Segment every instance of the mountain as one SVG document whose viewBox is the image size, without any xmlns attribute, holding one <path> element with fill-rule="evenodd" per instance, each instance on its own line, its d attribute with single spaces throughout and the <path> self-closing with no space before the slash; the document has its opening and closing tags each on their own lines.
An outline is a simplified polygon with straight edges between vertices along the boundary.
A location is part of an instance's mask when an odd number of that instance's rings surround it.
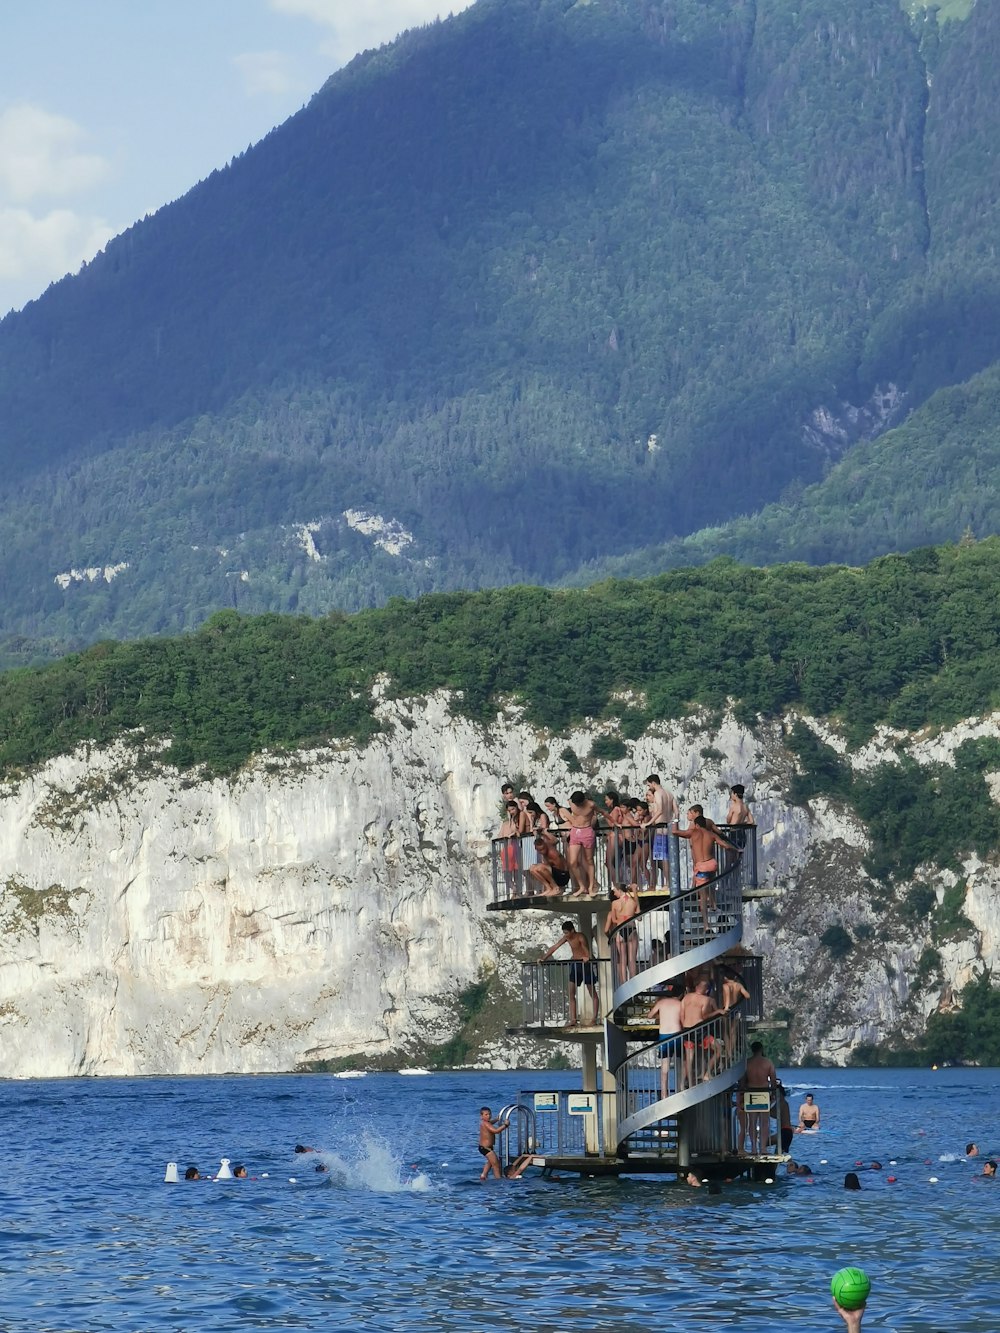
<svg viewBox="0 0 1000 1333">
<path fill-rule="evenodd" d="M 433 590 L 569 579 L 600 562 L 671 550 L 697 533 L 697 559 L 733 545 L 711 534 L 737 516 L 763 513 L 758 536 L 744 544 L 754 560 L 779 556 L 769 505 L 799 503 L 817 486 L 845 513 L 852 487 L 837 488 L 837 465 L 872 457 L 869 439 L 1000 359 L 997 161 L 1000 11 L 984 2 L 908 12 L 892 0 L 773 0 L 481 0 L 468 11 L 353 61 L 294 118 L 176 202 L 118 237 L 86 268 L 0 324 L 0 625 L 6 662 L 28 661 L 94 640 L 193 627 L 216 609 L 323 611 Z M 879 440 L 895 461 L 871 463 L 868 502 L 877 509 L 888 478 L 905 473 L 906 433 Z M 879 550 L 910 546 L 928 531 L 921 511 L 888 527 Z M 839 519 L 809 558 L 851 558 Z M 961 518 L 963 507 L 950 471 L 930 503 Z M 984 469 L 994 447 L 983 429 Z"/>
<path fill-rule="evenodd" d="M 757 819 L 762 882 L 775 896 L 748 906 L 748 946 L 768 956 L 768 1010 L 789 1029 L 765 1034 L 780 1061 L 1000 1060 L 1000 910 L 1000 685 L 1000 539 L 881 558 L 865 569 L 743 568 L 730 561 L 576 593 L 517 588 L 440 596 L 326 620 L 220 613 L 193 635 L 101 645 L 40 669 L 8 673 L 0 703 L 0 1016 L 7 1077 L 365 1067 L 473 1061 L 486 1065 L 544 1060 L 548 1053 L 503 1035 L 520 1014 L 520 960 L 535 959 L 552 926 L 526 912 L 487 914 L 501 782 L 564 798 L 574 787 L 635 793 L 651 770 L 681 797 L 721 817 L 731 782 L 746 783 Z"/>
</svg>

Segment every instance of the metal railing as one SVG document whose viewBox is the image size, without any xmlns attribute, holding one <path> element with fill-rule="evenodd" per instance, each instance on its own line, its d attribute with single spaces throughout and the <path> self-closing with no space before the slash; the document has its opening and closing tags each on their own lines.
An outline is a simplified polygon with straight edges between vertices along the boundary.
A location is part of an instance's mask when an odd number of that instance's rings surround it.
<svg viewBox="0 0 1000 1333">
<path fill-rule="evenodd" d="M 675 893 L 691 882 L 692 872 L 689 841 L 675 836 L 666 824 L 636 829 L 598 828 L 592 856 L 585 850 L 571 853 L 568 830 L 553 832 L 559 850 L 569 866 L 570 880 L 561 893 L 564 898 L 584 887 L 583 878 L 592 861 L 595 894 L 609 897 L 612 884 L 633 884 L 640 893 L 658 892 Z M 548 887 L 544 877 L 531 872 L 540 863 L 533 837 L 493 838 L 491 846 L 493 903 L 541 897 Z M 720 835 L 742 847 L 737 868 L 741 890 L 757 887 L 757 827 L 717 825 Z M 668 857 L 654 858 L 657 836 L 667 838 Z M 720 875 L 734 863 L 734 854 L 720 851 Z"/>
<path fill-rule="evenodd" d="M 733 1104 L 734 1085 L 745 1068 L 746 1044 L 746 1024 L 743 1016 L 734 1012 L 656 1041 L 629 1055 L 616 1070 L 618 1126 L 623 1138 L 630 1142 L 636 1132 L 658 1127 L 674 1135 L 673 1121 L 680 1113 L 698 1109 L 696 1140 L 692 1145 L 696 1151 L 735 1151 L 736 1125 Z M 710 1103 L 711 1107 L 702 1114 L 700 1105 Z"/>
<path fill-rule="evenodd" d="M 519 1092 L 517 1105 L 518 1115 L 512 1114 L 504 1150 L 510 1160 L 523 1153 L 529 1152 L 541 1156 L 583 1157 L 614 1153 L 616 1145 L 605 1141 L 605 1111 L 610 1108 L 614 1093 L 601 1091 L 545 1090 Z"/>
<path fill-rule="evenodd" d="M 575 960 L 550 960 L 543 963 L 522 963 L 522 1020 L 526 1027 L 562 1028 L 574 1025 L 591 1027 L 596 1001 L 597 1025 L 602 1022 L 605 1008 L 611 997 L 611 973 L 608 959 L 596 959 L 586 963 Z"/>
</svg>

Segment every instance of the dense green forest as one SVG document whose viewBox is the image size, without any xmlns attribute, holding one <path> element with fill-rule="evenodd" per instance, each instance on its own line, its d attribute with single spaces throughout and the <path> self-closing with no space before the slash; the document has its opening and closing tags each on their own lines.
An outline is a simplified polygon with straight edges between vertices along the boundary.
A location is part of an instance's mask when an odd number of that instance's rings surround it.
<svg viewBox="0 0 1000 1333">
<path fill-rule="evenodd" d="M 412 603 L 397 598 L 380 610 L 321 618 L 218 613 L 196 632 L 175 638 L 100 644 L 48 666 L 8 672 L 0 696 L 0 771 L 13 775 L 85 741 L 103 743 L 137 729 L 149 741 L 170 740 L 154 761 L 227 774 L 261 751 L 281 752 L 347 738 L 363 742 L 379 729 L 371 692 L 377 676 L 387 674 L 392 694 L 412 698 L 443 687 L 458 692 L 455 707 L 481 721 L 495 719 L 498 701 L 514 697 L 538 725 L 559 730 L 590 716 L 616 718 L 621 737 L 636 737 L 655 719 L 683 716 L 693 707 L 723 708 L 732 699 L 745 720 L 797 708 L 836 719 L 849 739 L 860 742 L 880 721 L 911 729 L 983 713 L 1000 703 L 996 664 L 1000 641 L 1000 539 L 879 558 L 865 569 L 795 565 L 755 571 L 722 559 L 698 569 L 676 570 L 644 583 L 609 582 L 581 592 L 519 587 L 496 591 L 431 595 Z M 891 836 L 919 851 L 929 778 L 910 770 L 889 806 L 902 832 Z M 798 735 L 804 783 L 861 801 L 832 753 Z M 981 770 L 991 757 L 977 749 L 957 774 Z M 624 707 L 612 697 L 623 689 L 642 700 Z M 865 813 L 874 820 L 884 793 L 875 792 Z M 947 810 L 963 800 L 957 786 Z"/>
<path fill-rule="evenodd" d="M 996 454 L 991 367 L 1000 357 L 1000 166 L 1000 7 L 953 0 L 933 8 L 887 0 L 597 0 L 480 0 L 471 9 L 352 62 L 300 113 L 174 204 L 134 226 L 75 276 L 0 323 L 0 662 L 26 662 L 98 639 L 189 629 L 218 609 L 319 613 L 438 590 L 564 581 L 638 553 L 642 573 L 727 552 L 749 559 L 850 560 L 996 528 L 982 493 Z M 393 555 L 344 519 L 354 509 L 397 521 L 413 539 Z M 972 436 L 936 391 L 965 392 L 981 417 Z M 934 452 L 966 449 L 972 461 L 935 470 Z M 115 576 L 54 581 L 61 573 L 121 566 Z M 867 441 L 912 411 L 905 428 Z M 299 525 L 317 523 L 308 550 Z"/>
</svg>

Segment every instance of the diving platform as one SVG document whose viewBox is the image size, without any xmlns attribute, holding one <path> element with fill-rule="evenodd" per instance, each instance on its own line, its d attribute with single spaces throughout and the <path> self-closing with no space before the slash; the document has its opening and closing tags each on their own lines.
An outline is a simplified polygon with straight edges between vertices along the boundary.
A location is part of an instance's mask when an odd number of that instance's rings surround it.
<svg viewBox="0 0 1000 1333">
<path fill-rule="evenodd" d="M 621 830 L 598 830 L 594 858 L 596 894 L 541 894 L 525 839 L 496 839 L 493 845 L 493 899 L 487 911 L 541 911 L 575 919 L 590 945 L 590 962 L 556 959 L 522 964 L 522 1019 L 509 1034 L 576 1044 L 584 1071 L 581 1090 L 535 1089 L 524 1091 L 500 1115 L 511 1122 L 502 1147 L 507 1164 L 524 1157 L 544 1174 L 567 1173 L 583 1176 L 695 1175 L 708 1181 L 770 1177 L 788 1157 L 782 1150 L 774 1090 L 747 1086 L 748 1035 L 771 1026 L 764 1013 L 763 961 L 743 947 L 743 903 L 774 895 L 758 883 L 756 827 L 718 827 L 719 835 L 736 846 L 721 850 L 714 876 L 696 885 L 688 840 L 664 826 L 645 831 L 624 855 Z M 658 999 L 698 980 L 708 981 L 717 1014 L 682 1031 L 663 1033 L 649 1013 Z M 639 912 L 605 934 L 612 887 L 625 873 L 636 892 Z M 650 857 L 654 832 L 665 834 L 670 845 L 666 866 Z M 732 1002 L 719 1003 L 726 986 Z"/>
</svg>

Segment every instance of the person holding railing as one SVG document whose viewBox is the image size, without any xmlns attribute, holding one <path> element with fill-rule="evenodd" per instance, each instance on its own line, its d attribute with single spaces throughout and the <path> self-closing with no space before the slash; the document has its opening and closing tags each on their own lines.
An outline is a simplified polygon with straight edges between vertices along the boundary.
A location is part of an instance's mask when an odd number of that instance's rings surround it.
<svg viewBox="0 0 1000 1333">
<path fill-rule="evenodd" d="M 506 813 L 498 832 L 498 839 L 502 839 L 500 850 L 500 862 L 504 877 L 507 897 L 520 896 L 519 872 L 520 868 L 520 809 L 515 799 L 509 799 L 506 804 Z"/>
<path fill-rule="evenodd" d="M 669 1096 L 670 1073 L 673 1065 L 675 1074 L 675 1088 L 678 1081 L 679 1061 L 683 1048 L 681 1009 L 682 988 L 672 981 L 667 984 L 665 992 L 656 1001 L 649 1010 L 647 1016 L 651 1020 L 658 1022 L 660 1035 L 658 1054 L 660 1058 L 660 1094 L 662 1100 Z"/>
<path fill-rule="evenodd" d="M 699 888 L 698 899 L 705 935 L 710 933 L 709 912 L 716 910 L 715 895 L 706 887 L 718 874 L 718 862 L 713 853 L 713 846 L 729 849 L 737 856 L 741 854 L 741 850 L 721 836 L 714 825 L 706 819 L 701 805 L 693 805 L 687 810 L 688 827 L 682 831 L 678 826 L 674 830 L 676 836 L 690 840 L 693 869 L 693 887 Z"/>
<path fill-rule="evenodd" d="M 551 833 L 546 833 L 533 840 L 538 862 L 528 868 L 527 874 L 533 885 L 540 888 L 542 896 L 554 897 L 562 896 L 571 879 L 568 863 L 562 854 L 555 838 Z"/>
<path fill-rule="evenodd" d="M 622 827 L 625 817 L 625 810 L 620 797 L 616 791 L 610 791 L 604 794 L 604 817 L 608 826 L 606 837 L 605 859 L 610 885 L 627 883 L 627 863 L 625 855 L 625 843 Z"/>
<path fill-rule="evenodd" d="M 568 1006 L 569 1014 L 567 1026 L 578 1027 L 577 991 L 581 985 L 586 986 L 592 999 L 594 1011 L 592 1025 L 597 1026 L 599 1014 L 599 998 L 597 986 L 597 968 L 591 957 L 590 947 L 585 935 L 576 929 L 572 920 L 561 922 L 563 934 L 537 961 L 544 963 L 564 944 L 569 946 L 571 953 L 569 968 Z"/>
<path fill-rule="evenodd" d="M 716 1005 L 709 994 L 710 979 L 702 975 L 695 983 L 694 988 L 686 993 L 681 1002 L 680 1013 L 681 1025 L 684 1030 L 684 1075 L 685 1087 L 693 1086 L 701 1072 L 701 1081 L 706 1082 L 712 1078 L 722 1060 L 724 1047 L 715 1034 L 706 1031 L 697 1035 L 691 1030 L 703 1027 L 713 1019 L 722 1017 L 729 1011 Z"/>
</svg>

